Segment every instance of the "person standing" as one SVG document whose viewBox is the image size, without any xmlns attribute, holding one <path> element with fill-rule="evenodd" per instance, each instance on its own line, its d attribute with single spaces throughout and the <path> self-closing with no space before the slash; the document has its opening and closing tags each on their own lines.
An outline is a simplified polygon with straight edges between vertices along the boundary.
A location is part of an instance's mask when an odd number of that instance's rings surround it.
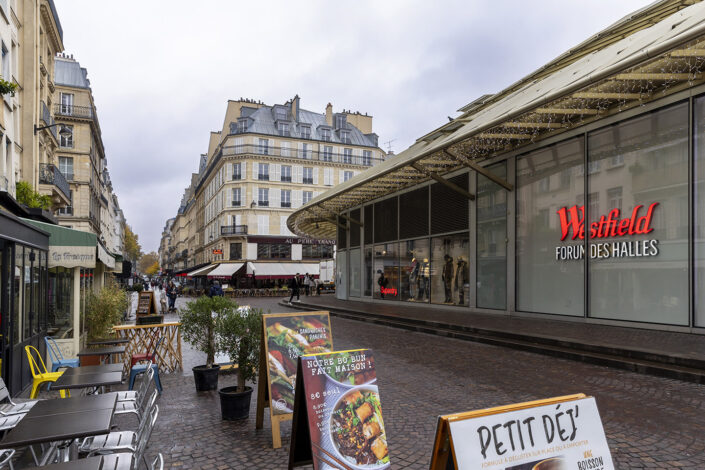
<svg viewBox="0 0 705 470">
<path fill-rule="evenodd" d="M 378 274 L 380 274 L 380 276 L 377 281 L 378 284 L 380 288 L 380 296 L 383 300 L 384 299 L 386 287 L 388 283 L 388 279 L 385 276 L 383 271 L 382 270 L 378 270 Z"/>
<path fill-rule="evenodd" d="M 300 286 L 299 273 L 295 273 L 297 274 L 290 280 L 289 284 L 289 288 L 291 291 L 290 299 L 289 300 L 289 304 L 291 304 L 294 296 L 296 296 L 297 301 L 300 301 L 300 291 L 299 293 Z"/>
<path fill-rule="evenodd" d="M 218 280 L 214 280 L 212 285 L 209 291 L 209 297 L 213 297 L 218 296 L 222 297 L 224 294 L 223 290 Z"/>
<path fill-rule="evenodd" d="M 305 273 L 304 280 L 305 295 L 309 297 L 311 284 L 311 279 L 309 275 L 309 273 Z"/>
<path fill-rule="evenodd" d="M 168 310 L 170 311 L 174 311 L 175 309 L 175 303 L 177 295 L 177 292 L 176 287 L 173 282 L 174 281 L 170 281 L 167 288 L 167 294 L 169 305 Z"/>
</svg>

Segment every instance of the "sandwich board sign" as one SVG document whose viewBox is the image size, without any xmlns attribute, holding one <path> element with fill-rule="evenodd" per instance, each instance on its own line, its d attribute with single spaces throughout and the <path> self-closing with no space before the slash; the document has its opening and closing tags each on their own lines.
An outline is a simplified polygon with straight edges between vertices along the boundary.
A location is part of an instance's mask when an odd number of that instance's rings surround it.
<svg viewBox="0 0 705 470">
<path fill-rule="evenodd" d="M 574 469 L 615 470 L 595 399 L 582 394 L 578 394 L 439 417 L 430 469 L 435 470 L 455 469 L 460 470 L 476 469 L 489 470 L 570 470 Z"/>
<path fill-rule="evenodd" d="M 315 470 L 363 469 L 368 470 L 386 470 L 391 467 L 386 432 L 377 381 L 373 351 L 366 349 L 359 349 L 301 356 L 298 362 L 295 399 L 290 449 L 289 470 L 300 466 L 312 464 Z"/>
<path fill-rule="evenodd" d="M 261 345 L 257 403 L 256 429 L 263 428 L 264 408 L 269 407 L 272 430 L 273 448 L 281 447 L 280 422 L 292 419 L 294 404 L 294 393 L 298 357 L 305 354 L 329 352 L 333 350 L 333 343 L 330 322 L 329 312 L 325 311 L 279 314 L 263 314 L 263 331 Z"/>
<path fill-rule="evenodd" d="M 157 313 L 155 300 L 153 291 L 143 291 L 139 293 L 137 311 L 136 310 L 137 315 L 148 315 Z"/>
</svg>

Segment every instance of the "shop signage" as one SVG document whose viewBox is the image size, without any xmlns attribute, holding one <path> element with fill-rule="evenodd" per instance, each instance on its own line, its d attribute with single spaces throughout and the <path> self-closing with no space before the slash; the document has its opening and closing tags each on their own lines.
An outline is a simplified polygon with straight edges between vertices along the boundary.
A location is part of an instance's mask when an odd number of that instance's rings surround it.
<svg viewBox="0 0 705 470">
<path fill-rule="evenodd" d="M 269 407 L 272 425 L 273 443 L 274 448 L 281 448 L 280 422 L 291 419 L 294 407 L 294 390 L 298 357 L 305 354 L 328 352 L 333 350 L 333 343 L 328 311 L 287 314 L 263 314 L 263 338 L 260 356 L 260 360 L 257 407 L 257 429 L 262 428 L 265 407 Z"/>
<path fill-rule="evenodd" d="M 251 243 L 271 243 L 294 244 L 323 245 L 335 245 L 336 241 L 335 240 L 327 239 L 300 238 L 296 237 L 276 237 L 272 236 L 268 237 L 262 236 L 249 236 L 247 241 Z"/>
<path fill-rule="evenodd" d="M 391 288 L 381 287 L 381 294 L 393 296 L 397 296 L 397 289 L 395 288 Z"/>
<path fill-rule="evenodd" d="M 139 315 L 148 315 L 157 313 L 156 309 L 156 305 L 153 291 L 144 291 L 139 293 L 137 311 L 136 313 Z"/>
<path fill-rule="evenodd" d="M 621 218 L 619 209 L 613 209 L 606 215 L 602 215 L 599 220 L 591 223 L 589 227 L 589 240 L 612 239 L 640 235 L 646 235 L 653 232 L 652 222 L 654 211 L 659 205 L 657 201 L 646 208 L 642 205 L 636 205 L 629 216 Z M 659 241 L 655 239 L 624 240 L 608 241 L 589 244 L 589 255 L 591 259 L 597 259 L 654 256 L 659 255 Z M 584 240 L 586 235 L 585 212 L 584 206 L 564 207 L 557 211 L 559 217 L 561 229 L 561 241 L 572 240 Z M 556 260 L 584 260 L 586 247 L 583 243 L 574 245 L 560 245 L 555 247 L 555 254 Z"/>
<path fill-rule="evenodd" d="M 315 470 L 361 469 L 388 470 L 390 463 L 386 433 L 381 406 L 373 354 L 369 349 L 353 350 L 301 356 L 298 362 L 295 400 L 291 440 L 289 468 L 312 464 Z"/>
<path fill-rule="evenodd" d="M 72 268 L 77 267 L 92 268 L 96 268 L 96 250 L 95 246 L 55 246 L 49 245 L 48 262 L 49 267 L 59 267 Z"/>
<path fill-rule="evenodd" d="M 212 252 L 214 254 L 222 255 L 223 254 L 223 250 L 221 249 L 213 249 Z"/>
<path fill-rule="evenodd" d="M 108 268 L 113 269 L 115 268 L 115 258 L 109 254 L 107 250 L 99 243 L 97 246 L 98 259 Z"/>
<path fill-rule="evenodd" d="M 614 467 L 597 406 L 594 398 L 580 394 L 440 417 L 432 457 L 431 470 L 443 470 L 447 468 L 495 470 L 588 470 L 613 470 Z"/>
</svg>

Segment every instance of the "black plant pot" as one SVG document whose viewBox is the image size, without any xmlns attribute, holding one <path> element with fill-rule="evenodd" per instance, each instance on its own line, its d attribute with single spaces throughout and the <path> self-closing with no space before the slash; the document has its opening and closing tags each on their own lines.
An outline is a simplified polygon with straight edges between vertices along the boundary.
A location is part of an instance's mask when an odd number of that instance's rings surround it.
<svg viewBox="0 0 705 470">
<path fill-rule="evenodd" d="M 219 390 L 221 405 L 221 414 L 223 420 L 238 420 L 247 418 L 249 415 L 251 396 L 253 391 L 252 387 L 245 387 L 245 391 L 241 392 L 237 392 L 237 386 L 227 387 Z"/>
<path fill-rule="evenodd" d="M 209 368 L 205 365 L 201 365 L 192 368 L 196 389 L 196 391 L 206 391 L 217 390 L 218 386 L 218 377 L 220 366 L 215 365 L 215 366 Z"/>
</svg>

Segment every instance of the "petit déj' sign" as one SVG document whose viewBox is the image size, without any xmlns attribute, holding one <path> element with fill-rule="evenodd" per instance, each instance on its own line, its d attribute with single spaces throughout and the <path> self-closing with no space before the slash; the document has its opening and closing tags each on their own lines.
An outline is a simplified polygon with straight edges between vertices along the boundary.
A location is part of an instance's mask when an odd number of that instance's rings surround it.
<svg viewBox="0 0 705 470">
<path fill-rule="evenodd" d="M 616 208 L 589 225 L 589 235 L 591 240 L 595 239 L 616 238 L 650 234 L 655 229 L 651 226 L 654 211 L 660 203 L 654 202 L 647 209 L 641 210 L 646 206 L 640 205 L 635 206 L 629 217 L 620 218 L 620 210 Z M 616 241 L 593 243 L 589 245 L 590 259 L 599 259 L 655 256 L 659 254 L 659 241 L 655 239 L 641 239 L 637 240 Z M 586 235 L 585 206 L 574 205 L 573 207 L 563 207 L 557 211 L 560 220 L 561 230 L 561 241 L 569 240 L 584 240 Z M 581 244 L 556 246 L 555 251 L 556 260 L 582 260 L 585 256 L 585 245 Z"/>
</svg>

